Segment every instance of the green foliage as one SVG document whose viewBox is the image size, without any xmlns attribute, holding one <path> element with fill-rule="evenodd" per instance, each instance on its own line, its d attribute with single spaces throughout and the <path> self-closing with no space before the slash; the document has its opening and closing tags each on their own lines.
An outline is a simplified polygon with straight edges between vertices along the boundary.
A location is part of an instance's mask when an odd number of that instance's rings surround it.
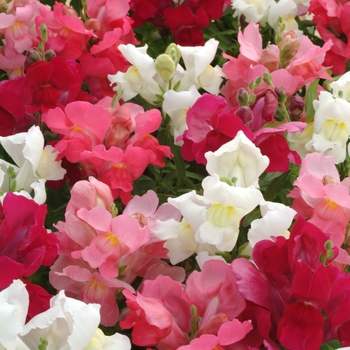
<svg viewBox="0 0 350 350">
<path fill-rule="evenodd" d="M 321 345 L 320 350 L 332 350 L 339 349 L 341 346 L 340 342 L 336 340 L 329 342 L 325 344 Z"/>
<path fill-rule="evenodd" d="M 313 105 L 313 101 L 317 99 L 318 85 L 319 79 L 316 79 L 309 87 L 307 90 L 305 98 L 306 121 L 306 122 L 310 122 L 313 121 L 315 110 Z"/>
</svg>

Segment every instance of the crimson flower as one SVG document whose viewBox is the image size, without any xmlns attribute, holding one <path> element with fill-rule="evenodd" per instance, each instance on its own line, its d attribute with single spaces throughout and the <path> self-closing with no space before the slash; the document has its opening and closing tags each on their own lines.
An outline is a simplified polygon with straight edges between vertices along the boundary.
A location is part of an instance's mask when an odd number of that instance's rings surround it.
<svg viewBox="0 0 350 350">
<path fill-rule="evenodd" d="M 204 46 L 204 40 L 203 35 L 201 31 L 205 28 L 210 24 L 210 19 L 205 10 L 201 7 L 194 13 L 192 9 L 187 5 L 183 4 L 175 8 L 169 7 L 164 10 L 164 17 L 167 24 L 169 28 L 175 36 L 175 43 L 184 46 Z"/>
<path fill-rule="evenodd" d="M 26 110 L 30 113 L 43 112 L 58 106 L 63 106 L 75 100 L 79 94 L 83 79 L 82 68 L 80 64 L 72 60 L 68 60 L 60 56 L 56 56 L 50 61 L 37 61 L 26 70 L 25 84 L 32 96 L 32 102 L 26 106 Z"/>
</svg>

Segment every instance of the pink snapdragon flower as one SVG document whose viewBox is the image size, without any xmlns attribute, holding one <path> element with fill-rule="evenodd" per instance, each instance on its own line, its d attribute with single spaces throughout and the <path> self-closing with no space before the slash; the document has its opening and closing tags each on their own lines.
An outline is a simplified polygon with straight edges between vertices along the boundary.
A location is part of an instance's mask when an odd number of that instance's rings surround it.
<svg viewBox="0 0 350 350">
<path fill-rule="evenodd" d="M 81 159 L 80 154 L 84 151 L 90 151 L 97 145 L 101 144 L 111 123 L 111 119 L 110 115 L 106 109 L 100 106 L 93 105 L 89 103 L 80 101 L 68 104 L 64 110 L 60 108 L 51 109 L 43 114 L 43 120 L 51 130 L 62 135 L 60 141 L 55 145 L 55 149 L 61 153 L 61 157 L 65 157 L 71 162 L 77 162 Z M 93 116 L 99 115 L 98 119 Z"/>
<path fill-rule="evenodd" d="M 0 15 L 0 33 L 4 35 L 6 42 L 4 51 L 4 55 L 9 58 L 13 58 L 27 50 L 38 45 L 37 32 L 32 28 L 33 24 L 33 20 L 37 14 L 38 3 L 28 3 L 23 6 L 19 6 L 14 9 L 13 13 L 7 14 L 3 12 Z"/>
<path fill-rule="evenodd" d="M 153 281 L 145 280 L 141 289 L 134 295 L 126 289 L 123 293 L 127 299 L 127 304 L 130 309 L 130 313 L 120 324 L 122 328 L 132 328 L 132 340 L 134 344 L 141 346 L 154 346 L 158 349 L 199 349 L 199 344 L 206 340 L 214 346 L 228 345 L 239 342 L 253 329 L 249 321 L 241 323 L 236 317 L 245 309 L 245 302 L 236 286 L 236 279 L 229 265 L 222 261 L 210 260 L 205 263 L 201 272 L 194 271 L 188 278 L 186 289 L 181 283 L 160 275 Z"/>
<path fill-rule="evenodd" d="M 350 198 L 348 191 L 350 182 L 349 178 L 340 181 L 338 172 L 334 164 L 333 157 L 325 156 L 321 153 L 310 153 L 303 159 L 299 176 L 294 183 L 295 187 L 288 196 L 294 199 L 292 208 L 296 210 L 305 218 L 325 232 L 330 233 L 330 238 L 333 244 L 340 249 L 347 236 L 347 226 L 350 219 Z M 339 257 L 336 261 L 347 263 L 350 259 L 345 251 L 341 249 Z"/>
<path fill-rule="evenodd" d="M 92 30 L 87 30 L 84 25 L 83 21 L 79 18 L 77 13 L 73 8 L 58 2 L 53 5 L 53 10 L 44 6 L 40 8 L 40 14 L 36 18 L 37 31 L 40 32 L 40 25 L 44 23 L 47 27 L 48 31 L 48 39 L 45 44 L 47 49 L 51 49 L 55 52 L 58 53 L 67 59 L 77 60 L 87 49 L 88 40 L 92 37 L 93 33 Z"/>
</svg>

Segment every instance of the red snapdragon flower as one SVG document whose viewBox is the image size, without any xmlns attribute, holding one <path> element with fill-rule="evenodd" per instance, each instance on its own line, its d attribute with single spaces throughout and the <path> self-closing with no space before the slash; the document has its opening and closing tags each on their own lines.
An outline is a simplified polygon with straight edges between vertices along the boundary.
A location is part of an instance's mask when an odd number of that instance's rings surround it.
<svg viewBox="0 0 350 350">
<path fill-rule="evenodd" d="M 32 102 L 26 106 L 26 110 L 30 113 L 34 113 L 39 111 L 44 112 L 52 108 L 59 106 L 63 106 L 75 100 L 79 94 L 83 79 L 82 68 L 80 64 L 72 60 L 67 60 L 63 57 L 57 56 L 50 61 L 38 61 L 29 67 L 26 72 L 25 83 L 26 87 L 32 95 Z"/>
</svg>

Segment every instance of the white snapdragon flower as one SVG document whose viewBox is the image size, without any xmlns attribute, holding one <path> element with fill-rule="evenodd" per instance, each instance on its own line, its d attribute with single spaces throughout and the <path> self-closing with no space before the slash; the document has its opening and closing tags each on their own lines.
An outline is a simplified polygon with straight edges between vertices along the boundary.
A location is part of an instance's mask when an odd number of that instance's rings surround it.
<svg viewBox="0 0 350 350">
<path fill-rule="evenodd" d="M 16 192 L 25 191 L 29 193 L 34 189 L 35 194 L 34 199 L 37 203 L 41 204 L 45 202 L 46 198 L 45 184 L 46 180 L 59 180 L 63 178 L 66 170 L 61 167 L 61 161 L 56 161 L 58 153 L 54 151 L 53 147 L 49 145 L 44 148 L 44 137 L 38 126 L 33 126 L 26 132 L 20 133 L 5 137 L 0 137 L 0 143 L 11 158 L 15 164 L 11 164 L 5 161 L 0 159 L 0 171 L 1 191 L 6 192 L 11 191 Z M 9 175 L 9 168 L 12 167 L 15 178 L 11 179 Z"/>
<path fill-rule="evenodd" d="M 188 110 L 197 100 L 201 96 L 194 86 L 187 91 L 179 91 L 179 92 L 172 90 L 167 91 L 164 95 L 164 99 L 162 107 L 164 112 L 170 116 L 171 122 L 171 129 L 173 133 L 174 139 L 174 144 L 181 146 L 183 143 L 183 141 L 176 141 L 179 136 L 183 135 L 184 131 L 187 130 L 186 118 L 186 114 Z"/>
<path fill-rule="evenodd" d="M 218 251 L 231 251 L 234 247 L 237 241 L 239 233 L 240 220 L 262 202 L 263 198 L 260 190 L 252 186 L 246 188 L 242 187 L 231 186 L 224 182 L 220 181 L 220 177 L 216 174 L 205 178 L 202 183 L 204 191 L 203 197 L 210 202 L 210 206 L 206 211 L 206 216 L 205 220 L 199 228 L 195 236 L 197 241 L 203 244 L 209 244 L 215 246 Z"/>
<path fill-rule="evenodd" d="M 235 17 L 239 16 L 244 15 L 247 23 L 251 22 L 258 23 L 262 25 L 266 24 L 268 14 L 268 10 L 270 6 L 273 2 L 273 0 L 232 0 L 232 8 L 235 10 L 234 15 Z"/>
<path fill-rule="evenodd" d="M 272 237 L 283 236 L 289 239 L 289 234 L 290 234 L 288 230 L 291 224 L 296 213 L 297 212 L 293 209 L 280 203 L 268 202 L 260 206 L 260 210 L 262 215 L 262 218 L 252 221 L 251 226 L 248 232 L 248 240 L 251 247 L 254 247 L 256 243 L 262 240 L 271 240 Z"/>
<path fill-rule="evenodd" d="M 297 7 L 296 3 L 292 0 L 279 0 L 278 2 L 274 1 L 270 4 L 268 15 L 268 23 L 276 32 L 278 27 L 277 22 L 279 17 L 281 17 L 285 26 L 285 31 L 292 30 L 297 31 L 299 35 L 303 33 L 298 30 L 298 25 L 295 18 L 297 11 Z"/>
<path fill-rule="evenodd" d="M 191 86 L 195 85 L 197 89 L 202 88 L 212 94 L 218 94 L 220 90 L 220 86 L 222 82 L 224 74 L 219 66 L 212 67 L 210 64 L 215 56 L 219 42 L 215 39 L 211 39 L 206 42 L 204 46 L 189 47 L 189 46 L 184 47 L 179 45 L 178 46 L 186 68 L 185 72 L 180 84 L 179 90 L 181 91 L 188 90 Z"/>
<path fill-rule="evenodd" d="M 343 99 L 334 97 L 332 94 L 326 91 L 320 91 L 319 100 L 314 101 L 315 114 L 314 119 L 314 133 L 311 140 L 305 146 L 308 150 L 313 149 L 326 155 L 333 156 L 336 165 L 344 161 L 346 156 L 346 146 L 350 133 L 350 103 Z"/>
<path fill-rule="evenodd" d="M 28 311 L 29 301 L 28 293 L 23 282 L 19 280 L 15 280 L 10 286 L 0 292 L 0 349 L 2 348 L 10 350 L 28 349 L 21 341 L 18 337 L 18 335 L 23 329 Z"/>
<path fill-rule="evenodd" d="M 168 202 L 179 210 L 183 217 L 181 222 L 170 220 L 162 222 L 158 220 L 156 229 L 154 233 L 161 240 L 166 240 L 164 247 L 168 249 L 168 255 L 172 264 L 175 264 L 184 260 L 189 257 L 194 253 L 198 253 L 206 251 L 212 256 L 219 251 L 231 251 L 236 244 L 239 232 L 239 225 L 240 221 L 245 215 L 251 211 L 263 200 L 261 192 L 252 186 L 247 188 L 231 186 L 226 183 L 221 181 L 218 175 L 214 173 L 214 176 L 209 176 L 203 180 L 202 184 L 204 191 L 204 196 L 199 195 L 192 191 L 176 198 L 169 198 Z"/>
<path fill-rule="evenodd" d="M 260 149 L 255 146 L 245 135 L 243 131 L 239 131 L 233 140 L 223 145 L 217 150 L 214 152 L 209 151 L 205 155 L 207 162 L 206 169 L 210 175 L 218 174 L 221 177 L 223 177 L 233 182 L 235 186 L 242 187 L 247 187 L 251 186 L 258 187 L 258 178 L 268 166 L 269 160 L 267 156 L 262 155 Z"/>
<path fill-rule="evenodd" d="M 158 239 L 166 241 L 164 247 L 168 249 L 168 255 L 172 264 L 176 264 L 186 259 L 195 253 L 202 251 L 209 251 L 212 255 L 218 250 L 213 247 L 200 243 L 196 240 L 195 236 L 200 226 L 205 220 L 207 207 L 208 208 L 211 204 L 202 197 L 204 196 L 197 195 L 195 191 L 191 191 L 176 198 L 168 198 L 168 202 L 180 211 L 183 218 L 180 222 L 173 219 L 162 221 L 158 221 L 154 232 Z"/>
<path fill-rule="evenodd" d="M 113 349 L 126 350 L 131 350 L 131 344 L 128 337 L 117 333 L 111 336 L 105 336 L 103 332 L 98 328 L 100 321 L 100 304 L 85 304 L 84 302 L 71 298 L 65 296 L 64 291 L 60 291 L 57 295 L 51 298 L 50 303 L 50 308 L 44 312 L 35 316 L 25 325 L 29 303 L 29 297 L 24 283 L 19 280 L 15 280 L 9 287 L 0 292 L 0 349 L 13 350 L 23 350 L 38 349 L 38 345 L 43 344 L 41 340 L 45 340 L 47 350 L 109 350 Z"/>
<path fill-rule="evenodd" d="M 123 92 L 122 96 L 125 101 L 130 100 L 138 94 L 144 95 L 146 99 L 155 99 L 155 94 L 161 93 L 158 84 L 154 79 L 154 75 L 156 74 L 154 59 L 147 54 L 148 45 L 141 47 L 136 47 L 130 43 L 126 45 L 122 44 L 118 46 L 118 48 L 126 59 L 132 64 L 125 73 L 119 72 L 114 75 L 108 75 L 108 78 L 111 84 L 117 84 L 113 89 L 116 91 L 123 87 Z"/>
<path fill-rule="evenodd" d="M 104 335 L 102 331 L 97 328 L 100 322 L 100 304 L 88 304 L 72 298 L 66 297 L 64 291 L 61 291 L 50 300 L 50 308 L 46 311 L 37 315 L 28 322 L 19 336 L 24 343 L 31 349 L 37 349 L 41 337 L 47 341 L 47 350 L 66 350 L 70 349 L 81 350 L 105 350 L 110 349 L 131 350 L 131 345 L 129 340 L 125 335 L 118 334 L 108 337 Z"/>
<path fill-rule="evenodd" d="M 84 302 L 71 298 L 65 296 L 64 291 L 61 291 L 50 300 L 50 308 L 44 312 L 35 316 L 25 325 L 23 330 L 20 334 L 20 337 L 26 345 L 33 349 L 37 348 L 41 338 L 46 339 L 48 343 L 47 350 L 54 349 L 68 349 L 84 349 L 88 344 L 90 340 L 94 335 L 100 321 L 100 305 L 96 304 L 85 304 Z"/>
</svg>

